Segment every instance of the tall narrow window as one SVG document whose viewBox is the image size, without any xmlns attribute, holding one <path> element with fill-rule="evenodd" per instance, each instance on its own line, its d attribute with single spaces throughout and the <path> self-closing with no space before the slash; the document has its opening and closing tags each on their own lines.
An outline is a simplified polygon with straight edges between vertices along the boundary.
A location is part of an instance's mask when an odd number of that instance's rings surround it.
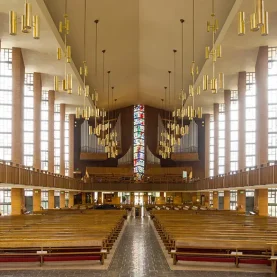
<svg viewBox="0 0 277 277">
<path fill-rule="evenodd" d="M 42 190 L 41 193 L 41 205 L 43 208 L 44 209 L 48 209 L 48 191 L 46 191 Z"/>
<path fill-rule="evenodd" d="M 135 105 L 134 108 L 134 172 L 139 180 L 140 179 L 141 179 L 144 174 L 145 158 L 145 143 L 144 139 L 145 129 L 145 119 L 144 106 L 142 105 Z"/>
<path fill-rule="evenodd" d="M 237 191 L 235 190 L 231 190 L 230 193 L 230 210 L 236 210 L 237 204 Z"/>
<path fill-rule="evenodd" d="M 69 176 L 69 116 L 67 113 L 65 116 L 65 129 L 64 136 L 65 134 L 64 142 L 65 150 L 64 148 L 65 158 L 65 176 Z"/>
<path fill-rule="evenodd" d="M 24 92 L 24 165 L 27 166 L 33 166 L 34 144 L 34 102 L 33 81 L 33 74 L 31 73 L 26 73 L 25 75 Z"/>
<path fill-rule="evenodd" d="M 12 49 L 4 49 L 2 48 L 0 52 L 0 159 L 2 160 L 11 161 L 12 134 Z"/>
<path fill-rule="evenodd" d="M 239 106 L 238 99 L 238 91 L 231 91 L 231 95 L 230 116 L 230 132 L 231 130 L 230 139 L 230 170 L 233 171 L 237 171 L 238 169 L 238 119 L 238 114 L 239 116 L 238 108 L 239 110 L 238 104 Z"/>
<path fill-rule="evenodd" d="M 59 174 L 60 172 L 60 105 L 58 104 L 56 104 L 54 108 L 54 173 Z"/>
<path fill-rule="evenodd" d="M 0 211 L 2 215 L 10 215 L 11 213 L 11 189 L 0 189 Z"/>
<path fill-rule="evenodd" d="M 219 132 L 218 137 L 218 173 L 220 174 L 224 174 L 225 172 L 225 104 L 219 104 L 219 117 L 218 128 Z"/>
<path fill-rule="evenodd" d="M 209 168 L 210 172 L 209 174 L 210 176 L 214 176 L 214 116 L 212 115 L 210 115 L 210 146 L 209 153 L 210 151 L 209 158 Z"/>
<path fill-rule="evenodd" d="M 41 169 L 44 170 L 48 170 L 48 91 L 42 91 L 41 111 Z"/>
<path fill-rule="evenodd" d="M 255 73 L 247 73 L 246 76 L 246 84 L 245 107 L 245 113 L 246 123 L 245 127 L 246 133 L 245 139 L 246 145 L 245 143 L 246 163 L 246 167 L 252 167 L 256 165 L 256 90 L 255 77 Z"/>
<path fill-rule="evenodd" d="M 277 217 L 277 189 L 268 189 L 268 212 L 269 216 L 276 217 Z"/>
<path fill-rule="evenodd" d="M 268 51 L 268 87 L 268 160 L 269 162 L 273 162 L 277 160 L 277 47 L 271 47 Z"/>
</svg>

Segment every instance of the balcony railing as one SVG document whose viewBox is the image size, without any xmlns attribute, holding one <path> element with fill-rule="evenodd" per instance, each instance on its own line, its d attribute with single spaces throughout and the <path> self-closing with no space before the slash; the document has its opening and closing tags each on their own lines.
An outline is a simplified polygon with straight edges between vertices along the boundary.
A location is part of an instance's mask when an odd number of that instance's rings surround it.
<svg viewBox="0 0 277 277">
<path fill-rule="evenodd" d="M 2 161 L 0 159 L 0 183 L 22 185 L 36 187 L 41 187 L 62 189 L 79 190 L 83 190 L 83 183 L 79 180 L 57 174 L 55 174 L 45 171 L 39 170 L 29 167 L 27 167 L 10 162 Z"/>
</svg>

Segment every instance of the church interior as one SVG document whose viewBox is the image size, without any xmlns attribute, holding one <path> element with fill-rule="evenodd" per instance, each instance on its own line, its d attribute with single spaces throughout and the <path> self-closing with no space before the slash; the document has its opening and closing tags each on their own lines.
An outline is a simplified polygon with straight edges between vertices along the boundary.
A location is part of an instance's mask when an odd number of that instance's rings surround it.
<svg viewBox="0 0 277 277">
<path fill-rule="evenodd" d="M 276 276 L 277 270 L 277 29 L 277 0 L 6 0 L 0 0 L 0 263 L 0 276 L 123 276 L 153 277 L 172 276 L 214 276 L 265 277 Z"/>
</svg>

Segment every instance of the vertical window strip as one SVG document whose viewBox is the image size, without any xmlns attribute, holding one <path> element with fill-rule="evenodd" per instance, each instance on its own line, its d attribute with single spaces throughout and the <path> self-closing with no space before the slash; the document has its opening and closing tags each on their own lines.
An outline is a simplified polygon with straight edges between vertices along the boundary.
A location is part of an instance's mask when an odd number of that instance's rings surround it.
<svg viewBox="0 0 277 277">
<path fill-rule="evenodd" d="M 230 193 L 230 210 L 236 210 L 237 206 L 237 190 L 231 190 Z"/>
<path fill-rule="evenodd" d="M 218 173 L 220 174 L 224 174 L 225 172 L 225 104 L 219 104 L 219 117 L 218 128 L 219 132 L 218 137 Z"/>
<path fill-rule="evenodd" d="M 269 47 L 268 52 L 268 161 L 272 163 L 273 162 L 277 160 L 277 47 Z"/>
<path fill-rule="evenodd" d="M 268 215 L 272 217 L 277 217 L 277 189 L 275 188 L 273 189 L 268 189 Z"/>
<path fill-rule="evenodd" d="M 26 73 L 25 75 L 24 90 L 24 165 L 26 166 L 33 167 L 34 144 L 34 101 L 33 80 L 33 73 Z"/>
<path fill-rule="evenodd" d="M 65 158 L 64 156 L 65 164 L 65 176 L 69 176 L 69 116 L 67 113 L 65 116 L 65 129 L 64 136 L 65 134 L 64 143 L 64 148 L 65 146 L 64 152 Z"/>
<path fill-rule="evenodd" d="M 134 152 L 134 160 L 133 158 L 134 166 L 134 172 L 137 177 L 138 181 L 139 180 L 143 177 L 144 173 L 145 163 L 145 142 L 144 138 L 145 130 L 145 113 L 144 106 L 142 105 L 135 105 L 134 108 L 134 146 L 133 144 Z"/>
<path fill-rule="evenodd" d="M 12 157 L 11 158 L 12 146 L 12 49 L 1 48 L 0 55 L 0 160 L 11 161 Z"/>
<path fill-rule="evenodd" d="M 212 115 L 210 115 L 210 138 L 209 161 L 209 170 L 210 170 L 209 174 L 210 176 L 214 176 L 214 116 Z"/>
<path fill-rule="evenodd" d="M 59 174 L 60 174 L 60 106 L 59 104 L 55 104 L 54 109 L 54 173 Z"/>
<path fill-rule="evenodd" d="M 239 145 L 238 136 L 238 127 L 239 123 L 238 119 L 239 115 L 238 91 L 231 91 L 231 95 L 230 116 L 230 165 L 230 170 L 233 171 L 237 171 L 238 169 L 238 149 Z"/>
<path fill-rule="evenodd" d="M 48 170 L 48 91 L 42 91 L 41 110 L 41 169 L 44 170 Z"/>
<path fill-rule="evenodd" d="M 245 139 L 246 167 L 252 167 L 256 166 L 256 88 L 255 73 L 253 72 L 249 72 L 251 73 L 246 73 L 246 84 L 245 107 L 245 113 L 246 117 L 245 126 L 245 130 L 246 134 Z"/>
</svg>

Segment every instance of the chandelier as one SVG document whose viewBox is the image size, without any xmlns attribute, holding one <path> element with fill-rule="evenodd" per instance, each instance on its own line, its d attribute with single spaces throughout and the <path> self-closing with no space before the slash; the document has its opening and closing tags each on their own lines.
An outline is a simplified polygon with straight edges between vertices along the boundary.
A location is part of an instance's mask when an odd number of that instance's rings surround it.
<svg viewBox="0 0 277 277">
<path fill-rule="evenodd" d="M 24 13 L 21 17 L 21 31 L 24 33 L 30 33 L 31 30 L 33 30 L 33 38 L 35 39 L 39 39 L 40 37 L 40 24 L 38 15 L 36 15 L 32 16 L 32 8 L 31 3 L 30 3 L 26 0 L 25 0 L 24 9 Z M 17 13 L 14 11 L 10 11 L 9 14 L 9 34 L 14 36 L 17 35 Z"/>
<path fill-rule="evenodd" d="M 260 30 L 262 36 L 267 36 L 269 32 L 268 16 L 268 12 L 266 10 L 265 12 L 264 4 L 264 0 L 255 0 L 255 12 L 251 14 L 250 15 L 250 29 L 252 32 L 256 32 Z M 245 29 L 246 22 L 245 17 L 245 12 L 241 11 L 240 11 L 238 15 L 238 35 L 241 36 L 245 35 L 246 32 Z"/>
<path fill-rule="evenodd" d="M 202 107 L 197 107 L 197 109 L 195 109 L 195 95 L 199 95 L 201 94 L 201 90 L 200 86 L 195 86 L 196 77 L 199 73 L 198 66 L 196 66 L 195 59 L 195 0 L 193 0 L 193 13 L 192 11 L 193 18 L 193 22 L 192 41 L 192 60 L 191 69 L 190 73 L 192 77 L 192 83 L 189 87 L 189 96 L 192 100 L 192 104 L 187 107 L 186 114 L 188 116 L 189 120 L 192 120 L 197 117 L 202 119 Z"/>
<path fill-rule="evenodd" d="M 215 75 L 215 67 L 217 59 L 222 57 L 222 48 L 219 44 L 216 48 L 215 45 L 215 36 L 219 28 L 219 24 L 218 21 L 215 16 L 214 4 L 214 0 L 212 0 L 212 4 L 211 23 L 209 20 L 207 23 L 207 32 L 211 32 L 212 34 L 212 49 L 208 46 L 205 47 L 205 57 L 207 60 L 210 59 L 212 60 L 212 77 L 210 80 L 208 75 L 204 75 L 203 78 L 203 90 L 206 91 L 210 89 L 214 95 L 217 93 L 219 89 L 224 89 L 224 74 L 219 72 L 218 79 Z"/>
<path fill-rule="evenodd" d="M 59 60 L 63 59 L 65 63 L 65 69 L 64 78 L 60 81 L 58 76 L 54 76 L 54 90 L 57 91 L 65 91 L 69 94 L 72 94 L 72 74 L 68 73 L 67 70 L 67 64 L 71 64 L 71 46 L 69 46 L 67 40 L 67 36 L 69 35 L 70 29 L 70 22 L 68 18 L 67 9 L 67 0 L 65 0 L 65 12 L 63 16 L 64 18 L 64 22 L 60 21 L 59 24 L 59 31 L 61 35 L 64 35 L 64 49 L 60 48 L 60 46 L 57 50 L 57 60 Z M 61 82 L 62 86 L 60 87 L 59 85 Z"/>
<path fill-rule="evenodd" d="M 162 110 L 164 111 L 162 116 L 162 123 L 163 127 L 165 125 L 162 132 L 161 133 L 161 138 L 159 142 L 160 147 L 159 151 L 159 155 L 164 159 L 170 158 L 171 153 L 170 138 L 170 137 L 167 126 L 166 111 L 166 103 L 167 91 L 167 87 L 164 87 L 164 92 L 165 98 L 161 100 L 162 102 Z M 163 101 L 165 104 L 164 105 L 164 109 L 163 106 Z M 164 124 L 163 122 L 164 120 L 165 122 Z M 165 99 L 165 102 L 164 101 L 164 99 Z M 168 120 L 170 120 L 169 118 Z"/>
</svg>

